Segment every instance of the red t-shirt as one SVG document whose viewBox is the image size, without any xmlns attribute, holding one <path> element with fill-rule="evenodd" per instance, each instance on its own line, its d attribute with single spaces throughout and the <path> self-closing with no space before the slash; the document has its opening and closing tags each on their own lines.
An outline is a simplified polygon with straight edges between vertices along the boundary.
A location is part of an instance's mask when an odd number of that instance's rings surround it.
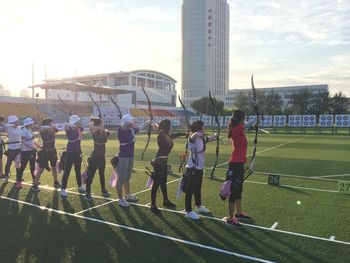
<svg viewBox="0 0 350 263">
<path fill-rule="evenodd" d="M 244 133 L 245 125 L 241 124 L 232 129 L 230 137 L 232 142 L 233 152 L 230 159 L 230 162 L 241 163 L 246 163 L 247 143 L 247 139 Z"/>
</svg>

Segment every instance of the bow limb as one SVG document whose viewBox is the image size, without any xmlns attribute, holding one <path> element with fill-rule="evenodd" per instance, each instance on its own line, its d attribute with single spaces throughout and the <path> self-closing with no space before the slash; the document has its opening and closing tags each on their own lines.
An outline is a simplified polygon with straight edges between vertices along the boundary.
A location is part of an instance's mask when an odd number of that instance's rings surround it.
<svg viewBox="0 0 350 263">
<path fill-rule="evenodd" d="M 186 108 L 179 95 L 178 97 L 179 101 L 185 113 L 185 118 L 187 125 L 187 131 L 189 134 L 190 130 L 190 125 L 188 113 Z M 186 158 L 184 157 L 183 159 L 182 157 L 179 168 L 179 172 L 183 171 L 184 170 L 183 167 L 184 163 Z M 185 156 L 187 155 L 188 149 L 188 142 L 186 142 L 185 150 L 184 155 Z"/>
<path fill-rule="evenodd" d="M 102 121 L 102 114 L 101 110 L 99 106 L 93 98 L 90 92 L 90 98 L 93 103 L 97 108 L 99 113 L 99 117 Z"/>
<path fill-rule="evenodd" d="M 66 103 L 62 100 L 59 94 L 58 93 L 58 98 L 62 105 L 63 104 L 65 106 L 68 111 L 69 116 L 72 116 L 71 110 L 70 109 Z"/>
<path fill-rule="evenodd" d="M 253 105 L 256 116 L 255 132 L 255 136 L 253 144 L 253 151 L 249 168 L 248 169 L 245 174 L 244 179 L 245 180 L 254 172 L 254 168 L 256 156 L 256 152 L 258 139 L 258 133 L 259 129 L 258 127 L 259 123 L 260 119 L 259 121 L 260 116 L 259 115 L 259 111 L 257 103 L 257 95 L 254 83 L 253 75 L 252 74 L 251 81 L 252 90 L 253 98 Z"/>
<path fill-rule="evenodd" d="M 220 131 L 221 133 L 220 124 L 218 119 L 218 115 L 215 101 L 214 101 L 210 91 L 209 92 L 209 98 L 213 107 L 214 112 L 215 116 L 215 121 L 217 125 L 217 133 L 216 142 L 217 140 L 216 149 L 216 158 L 214 164 L 212 168 L 211 175 L 211 179 L 213 179 L 215 170 L 218 162 L 219 153 L 220 141 Z"/>
<path fill-rule="evenodd" d="M 118 110 L 119 114 L 118 115 L 120 119 L 122 118 L 122 114 L 121 110 L 117 104 L 110 95 L 109 97 L 111 101 L 116 107 Z"/>
<path fill-rule="evenodd" d="M 143 160 L 144 156 L 145 153 L 148 147 L 150 141 L 151 135 L 151 127 L 153 119 L 153 114 L 151 106 L 151 102 L 149 97 L 146 91 L 145 90 L 144 86 L 142 86 L 142 90 L 146 97 L 148 105 L 149 116 L 150 118 L 148 128 L 148 136 L 146 144 L 144 149 L 141 155 L 141 160 Z"/>
</svg>

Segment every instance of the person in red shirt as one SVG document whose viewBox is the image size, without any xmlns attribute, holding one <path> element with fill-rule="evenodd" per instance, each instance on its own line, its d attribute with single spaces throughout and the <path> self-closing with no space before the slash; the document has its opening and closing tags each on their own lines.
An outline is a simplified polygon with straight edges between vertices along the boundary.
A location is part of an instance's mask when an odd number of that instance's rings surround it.
<svg viewBox="0 0 350 263">
<path fill-rule="evenodd" d="M 237 219 L 246 220 L 251 220 L 252 218 L 247 215 L 242 211 L 242 207 L 241 202 L 243 185 L 245 170 L 244 166 L 246 162 L 247 146 L 247 139 L 245 135 L 245 131 L 252 129 L 256 121 L 245 122 L 245 113 L 239 110 L 235 110 L 230 121 L 228 129 L 228 138 L 232 141 L 233 151 L 229 163 L 229 168 L 227 174 L 226 180 L 231 180 L 231 192 L 228 205 L 228 210 L 229 216 L 225 222 L 236 227 L 241 227 L 241 225 Z M 235 205 L 237 211 L 235 215 L 234 213 Z"/>
</svg>

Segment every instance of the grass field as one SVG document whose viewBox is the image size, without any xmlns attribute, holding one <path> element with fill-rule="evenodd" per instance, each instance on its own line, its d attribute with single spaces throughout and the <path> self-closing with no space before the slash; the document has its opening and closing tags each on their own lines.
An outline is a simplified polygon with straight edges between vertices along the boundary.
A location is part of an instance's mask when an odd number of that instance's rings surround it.
<svg viewBox="0 0 350 263">
<path fill-rule="evenodd" d="M 128 209 L 121 209 L 116 202 L 116 190 L 110 189 L 112 196 L 106 199 L 101 197 L 98 175 L 96 175 L 93 186 L 94 201 L 91 205 L 85 201 L 82 195 L 78 194 L 74 174 L 69 177 L 69 197 L 64 201 L 52 187 L 52 177 L 46 172 L 42 177 L 41 182 L 42 188 L 40 193 L 31 192 L 31 178 L 28 172 L 24 177 L 27 183 L 23 189 L 18 191 L 11 182 L 0 185 L 0 235 L 2 239 L 0 254 L 0 262 L 197 262 L 243 262 L 247 261 L 300 262 L 350 262 L 350 195 L 337 193 L 338 180 L 350 180 L 350 137 L 346 135 L 319 135 L 298 133 L 300 134 L 259 134 L 255 172 L 245 183 L 243 199 L 244 210 L 255 219 L 240 229 L 234 229 L 224 224 L 222 219 L 226 214 L 226 202 L 221 201 L 218 194 L 226 172 L 231 146 L 220 145 L 219 164 L 213 181 L 209 179 L 210 168 L 215 160 L 215 142 L 207 147 L 206 175 L 202 189 L 203 204 L 211 210 L 211 214 L 203 217 L 197 222 L 191 221 L 183 215 L 184 197 L 179 200 L 175 200 L 175 193 L 181 176 L 176 173 L 178 168 L 178 154 L 184 150 L 184 140 L 177 140 L 169 161 L 173 168 L 173 173 L 168 178 L 168 191 L 171 198 L 177 205 L 177 211 L 163 209 L 160 216 L 152 214 L 149 209 L 150 191 L 145 188 L 147 177 L 144 172 L 144 168 L 155 155 L 157 148 L 154 135 L 145 156 L 146 163 L 139 160 L 146 141 L 146 135 L 137 137 L 135 171 L 132 177 L 132 190 L 140 199 L 139 203 L 131 205 Z M 269 173 L 281 174 L 281 186 L 272 186 L 267 184 L 267 177 Z M 107 156 L 110 157 L 117 153 L 118 144 L 113 135 L 109 140 Z M 92 148 L 91 138 L 87 134 L 83 143 L 83 149 L 86 154 L 90 153 Z M 58 140 L 58 148 L 63 147 L 67 141 L 61 136 Z M 108 162 L 106 174 L 107 182 L 110 176 L 112 169 Z M 162 197 L 160 192 L 156 198 L 161 209 Z M 252 140 L 252 135 L 248 135 L 250 145 Z M 299 200 L 301 205 L 295 204 Z"/>
</svg>

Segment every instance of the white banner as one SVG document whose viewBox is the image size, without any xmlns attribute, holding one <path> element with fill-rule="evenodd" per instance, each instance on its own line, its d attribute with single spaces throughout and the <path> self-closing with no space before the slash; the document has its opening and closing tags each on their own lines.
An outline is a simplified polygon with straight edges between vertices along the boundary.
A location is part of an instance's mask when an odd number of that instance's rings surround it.
<svg viewBox="0 0 350 263">
<path fill-rule="evenodd" d="M 190 124 L 191 124 L 196 121 L 201 120 L 201 117 L 199 116 L 190 116 L 189 119 Z"/>
<path fill-rule="evenodd" d="M 350 115 L 336 115 L 335 118 L 335 126 L 338 127 L 346 128 L 350 127 L 350 123 L 349 121 Z"/>
<path fill-rule="evenodd" d="M 302 116 L 300 115 L 289 115 L 288 120 L 288 126 L 293 127 L 301 127 L 302 123 Z"/>
<path fill-rule="evenodd" d="M 285 115 L 275 115 L 274 117 L 273 126 L 276 127 L 286 127 L 287 120 L 287 116 Z"/>
<path fill-rule="evenodd" d="M 260 122 L 260 126 L 263 127 L 271 127 L 273 123 L 272 122 L 272 116 L 263 116 L 260 118 L 259 116 Z"/>
<path fill-rule="evenodd" d="M 319 126 L 322 127 L 332 127 L 333 125 L 333 115 L 320 115 L 319 118 Z"/>
<path fill-rule="evenodd" d="M 211 126 L 212 126 L 212 118 L 213 120 L 212 116 L 202 116 L 202 120 L 204 124 L 204 126 L 208 126 L 206 127 Z"/>
<path fill-rule="evenodd" d="M 315 127 L 316 125 L 316 115 L 303 115 L 302 127 Z"/>
<path fill-rule="evenodd" d="M 228 126 L 232 116 L 225 116 L 225 121 L 224 119 L 225 126 Z"/>
</svg>

